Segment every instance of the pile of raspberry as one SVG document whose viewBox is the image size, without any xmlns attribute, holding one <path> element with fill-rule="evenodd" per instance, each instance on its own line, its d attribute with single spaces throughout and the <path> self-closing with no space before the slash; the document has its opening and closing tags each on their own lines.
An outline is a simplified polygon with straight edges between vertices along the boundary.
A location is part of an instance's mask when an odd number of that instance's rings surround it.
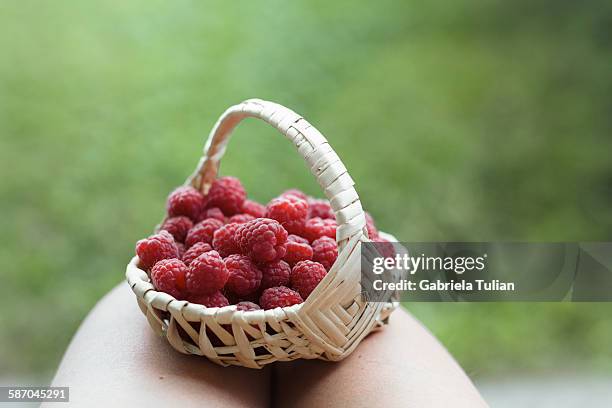
<svg viewBox="0 0 612 408">
<path fill-rule="evenodd" d="M 335 238 L 337 225 L 334 214 L 328 201 L 309 197 L 299 190 L 288 190 L 265 205 L 247 199 L 246 191 L 236 177 L 222 177 L 215 180 L 206 195 L 191 186 L 182 186 L 174 190 L 167 199 L 167 216 L 156 234 L 138 241 L 136 249 L 140 267 L 147 271 L 155 288 L 176 298 L 210 307 L 222 307 L 234 304 L 238 310 L 246 311 L 290 306 L 301 303 L 311 294 L 336 261 L 338 250 Z M 381 240 L 372 218 L 367 214 L 367 228 L 370 239 Z"/>
</svg>

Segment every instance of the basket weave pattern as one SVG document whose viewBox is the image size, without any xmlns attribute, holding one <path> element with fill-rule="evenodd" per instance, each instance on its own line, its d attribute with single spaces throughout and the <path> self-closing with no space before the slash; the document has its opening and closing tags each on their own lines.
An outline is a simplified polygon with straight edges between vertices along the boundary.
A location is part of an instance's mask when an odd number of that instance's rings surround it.
<svg viewBox="0 0 612 408">
<path fill-rule="evenodd" d="M 128 265 L 126 273 L 127 281 L 137 297 L 138 304 L 155 332 L 166 337 L 171 345 L 181 353 L 204 356 L 218 364 L 260 368 L 275 361 L 288 361 L 301 358 L 337 361 L 349 355 L 366 335 L 382 325 L 395 306 L 393 303 L 369 303 L 362 300 L 360 290 L 360 243 L 368 240 L 364 213 L 352 180 L 342 162 L 322 134 L 295 112 L 278 104 L 256 99 L 251 99 L 229 108 L 216 123 L 205 146 L 204 154 L 194 173 L 186 182 L 206 194 L 217 174 L 220 160 L 224 153 L 232 130 L 245 118 L 254 117 L 269 123 L 294 144 L 328 198 L 336 216 L 337 224 L 338 258 L 325 277 L 304 303 L 288 307 L 246 312 L 236 311 L 234 306 L 210 308 L 176 299 L 170 295 L 155 290 L 146 272 L 138 268 L 138 258 L 134 257 Z"/>
</svg>

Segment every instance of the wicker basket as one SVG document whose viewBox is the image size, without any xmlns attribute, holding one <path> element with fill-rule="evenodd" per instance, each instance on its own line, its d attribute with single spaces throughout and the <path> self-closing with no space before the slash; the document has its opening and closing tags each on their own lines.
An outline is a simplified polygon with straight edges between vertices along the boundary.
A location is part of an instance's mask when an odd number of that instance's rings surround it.
<svg viewBox="0 0 612 408">
<path fill-rule="evenodd" d="M 239 122 L 248 117 L 259 118 L 272 125 L 293 143 L 329 199 L 338 223 L 337 233 L 338 257 L 326 276 L 304 303 L 290 307 L 244 312 L 235 310 L 235 306 L 211 308 L 181 300 L 155 290 L 146 272 L 138 268 L 138 258 L 134 257 L 128 265 L 126 273 L 127 281 L 137 297 L 138 304 L 155 332 L 166 337 L 171 345 L 181 353 L 204 356 L 217 364 L 259 368 L 276 361 L 288 361 L 302 358 L 338 361 L 349 355 L 366 335 L 384 324 L 397 303 L 371 303 L 363 301 L 360 290 L 360 243 L 368 240 L 364 213 L 352 180 L 345 167 L 324 136 L 298 114 L 278 104 L 252 98 L 230 108 L 222 115 L 214 127 L 205 146 L 204 154 L 196 170 L 186 183 L 206 193 L 217 174 L 219 162 L 225 151 L 229 136 Z M 387 234 L 381 234 L 389 239 L 395 239 Z"/>
</svg>

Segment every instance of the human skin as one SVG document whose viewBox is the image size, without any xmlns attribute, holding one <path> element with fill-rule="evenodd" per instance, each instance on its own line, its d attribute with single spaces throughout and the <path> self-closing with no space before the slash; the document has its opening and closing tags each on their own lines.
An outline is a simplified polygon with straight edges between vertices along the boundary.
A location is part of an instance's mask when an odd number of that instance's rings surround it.
<svg viewBox="0 0 612 408">
<path fill-rule="evenodd" d="M 310 360 L 275 364 L 260 370 L 235 367 L 220 367 L 201 358 L 180 354 L 170 347 L 164 339 L 155 335 L 138 308 L 134 296 L 126 284 L 121 284 L 99 301 L 80 327 L 66 352 L 53 381 L 53 386 L 69 386 L 71 406 L 129 406 L 234 407 L 369 407 L 373 406 L 400 407 L 486 407 L 485 403 L 465 373 L 434 337 L 417 321 L 401 308 L 391 316 L 391 324 L 366 338 L 353 354 L 339 363 Z"/>
</svg>

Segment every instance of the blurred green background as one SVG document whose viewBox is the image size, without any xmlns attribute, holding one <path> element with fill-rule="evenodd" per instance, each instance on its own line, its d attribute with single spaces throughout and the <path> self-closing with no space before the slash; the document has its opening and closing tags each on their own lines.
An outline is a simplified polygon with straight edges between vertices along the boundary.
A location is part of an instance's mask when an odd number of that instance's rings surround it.
<svg viewBox="0 0 612 408">
<path fill-rule="evenodd" d="M 199 159 L 206 134 L 225 107 L 251 97 L 275 100 L 302 113 L 326 135 L 349 169 L 364 204 L 381 227 L 402 240 L 523 240 L 542 241 L 611 240 L 612 224 L 612 4 L 608 1 L 421 1 L 331 2 L 327 1 L 226 3 L 183 1 L 0 1 L 0 375 L 49 378 L 80 321 L 103 294 L 122 280 L 136 240 L 149 233 L 162 216 L 166 194 L 188 176 Z M 440 339 L 475 378 L 511 372 L 563 370 L 606 370 L 612 367 L 612 307 L 608 304 L 414 304 L 408 306 Z M 221 171 L 242 178 L 252 198 L 265 202 L 289 186 L 319 195 L 319 189 L 291 146 L 264 124 L 251 121 L 236 130 Z"/>
</svg>

